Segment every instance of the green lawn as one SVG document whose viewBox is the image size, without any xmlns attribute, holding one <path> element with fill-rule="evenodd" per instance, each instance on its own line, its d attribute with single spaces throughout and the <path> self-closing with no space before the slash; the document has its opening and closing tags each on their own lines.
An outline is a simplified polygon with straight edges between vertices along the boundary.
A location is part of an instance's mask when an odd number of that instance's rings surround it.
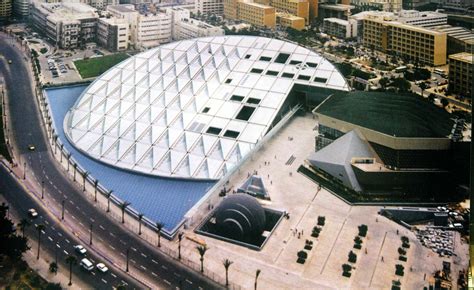
<svg viewBox="0 0 474 290">
<path fill-rule="evenodd" d="M 78 71 L 83 79 L 99 76 L 113 66 L 126 59 L 130 56 L 125 53 L 116 53 L 118 54 L 109 55 L 101 57 L 81 60 L 75 61 L 74 63 Z"/>
</svg>

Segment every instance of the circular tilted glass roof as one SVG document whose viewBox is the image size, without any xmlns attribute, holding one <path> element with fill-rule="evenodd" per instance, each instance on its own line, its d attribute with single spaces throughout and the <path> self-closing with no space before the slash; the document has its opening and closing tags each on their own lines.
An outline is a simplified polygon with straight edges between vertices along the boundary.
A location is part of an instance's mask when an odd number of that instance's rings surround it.
<svg viewBox="0 0 474 290">
<path fill-rule="evenodd" d="M 121 168 L 159 176 L 205 179 L 218 179 L 238 163 L 267 132 L 295 83 L 339 90 L 349 90 L 344 78 L 331 63 L 308 49 L 280 40 L 249 36 L 219 36 L 180 41 L 164 45 L 133 56 L 112 68 L 94 81 L 81 96 L 65 118 L 65 131 L 70 141 L 79 149 L 93 158 Z"/>
</svg>

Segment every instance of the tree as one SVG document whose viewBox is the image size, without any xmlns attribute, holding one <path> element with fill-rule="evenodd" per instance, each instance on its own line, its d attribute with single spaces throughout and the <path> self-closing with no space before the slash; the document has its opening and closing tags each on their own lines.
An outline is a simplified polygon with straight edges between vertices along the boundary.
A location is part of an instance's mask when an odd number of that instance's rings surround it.
<svg viewBox="0 0 474 290">
<path fill-rule="evenodd" d="M 229 268 L 233 263 L 233 261 L 231 261 L 228 259 L 224 259 L 223 262 L 223 266 L 225 267 L 226 277 L 226 286 L 230 285 L 229 284 L 228 279 L 228 272 Z"/>
<path fill-rule="evenodd" d="M 96 178 L 94 181 L 94 201 L 97 202 L 97 190 L 99 182 Z"/>
<path fill-rule="evenodd" d="M 85 189 L 86 183 L 87 178 L 89 174 L 89 172 L 85 171 L 82 173 L 83 181 L 83 191 L 87 190 Z"/>
<path fill-rule="evenodd" d="M 423 97 L 424 90 L 425 90 L 430 87 L 424 82 L 421 82 L 418 86 L 420 87 L 421 91 L 421 96 Z"/>
<path fill-rule="evenodd" d="M 121 207 L 122 215 L 122 223 L 124 223 L 124 216 L 126 208 L 127 208 L 131 203 L 127 201 L 125 201 L 119 206 Z"/>
<path fill-rule="evenodd" d="M 26 228 L 31 225 L 30 221 L 28 219 L 24 218 L 20 220 L 20 223 L 18 223 L 18 227 L 21 229 L 22 233 L 22 237 L 25 237 L 25 228 Z"/>
<path fill-rule="evenodd" d="M 357 255 L 351 250 L 348 255 L 348 261 L 352 263 L 356 263 L 357 259 Z"/>
<path fill-rule="evenodd" d="M 448 106 L 449 102 L 446 98 L 442 98 L 441 101 L 441 103 L 444 109 L 445 108 Z"/>
<path fill-rule="evenodd" d="M 179 233 L 178 234 L 178 258 L 180 261 L 181 257 L 181 242 L 184 234 L 181 232 Z"/>
<path fill-rule="evenodd" d="M 75 183 L 76 179 L 76 174 L 78 165 L 79 164 L 75 163 L 73 165 L 73 171 L 74 169 L 73 174 L 73 180 Z"/>
<path fill-rule="evenodd" d="M 161 247 L 160 239 L 161 235 L 162 228 L 164 227 L 164 224 L 160 222 L 156 222 L 157 234 L 158 239 L 158 243 L 157 246 L 160 247 Z"/>
<path fill-rule="evenodd" d="M 38 245 L 37 256 L 37 260 L 39 259 L 40 255 L 41 236 L 42 232 L 45 228 L 46 227 L 42 224 L 40 224 L 37 226 L 38 236 Z"/>
<path fill-rule="evenodd" d="M 70 269 L 69 277 L 69 281 L 68 285 L 71 286 L 72 284 L 72 267 L 77 261 L 76 257 L 71 255 L 68 255 L 66 258 L 66 263 L 69 264 L 69 271 Z"/>
<path fill-rule="evenodd" d="M 410 82 L 403 78 L 396 78 L 394 79 L 393 79 L 390 85 L 391 86 L 395 87 L 400 92 L 407 92 L 410 90 L 411 86 Z"/>
<path fill-rule="evenodd" d="M 261 271 L 262 270 L 258 269 L 257 268 L 256 273 L 254 285 L 254 290 L 257 290 L 257 284 L 258 278 L 261 273 Z"/>
<path fill-rule="evenodd" d="M 13 260 L 20 260 L 23 253 L 29 249 L 28 242 L 27 238 L 23 236 L 18 236 L 15 232 L 14 225 L 12 221 L 7 217 L 9 209 L 9 206 L 4 203 L 0 204 L 0 256 L 6 255 Z"/>
<path fill-rule="evenodd" d="M 142 234 L 141 230 L 142 220 L 144 215 L 142 214 L 138 214 L 139 227 L 139 231 L 138 234 L 140 235 Z"/>
<path fill-rule="evenodd" d="M 367 225 L 363 224 L 358 227 L 359 232 L 359 236 L 364 237 L 366 236 L 368 229 Z"/>
<path fill-rule="evenodd" d="M 389 83 L 391 81 L 386 77 L 382 77 L 379 81 L 379 83 L 382 89 L 385 89 Z"/>
<path fill-rule="evenodd" d="M 58 268 L 58 266 L 56 262 L 51 262 L 49 266 L 49 271 L 54 274 L 57 274 Z"/>
<path fill-rule="evenodd" d="M 112 195 L 113 191 L 114 190 L 111 190 L 105 194 L 107 199 L 107 211 L 105 212 L 110 212 L 110 199 Z"/>
<path fill-rule="evenodd" d="M 196 248 L 200 256 L 201 270 L 201 272 L 204 272 L 204 267 L 203 269 L 204 261 L 204 256 L 208 249 L 206 245 L 197 246 Z"/>
</svg>

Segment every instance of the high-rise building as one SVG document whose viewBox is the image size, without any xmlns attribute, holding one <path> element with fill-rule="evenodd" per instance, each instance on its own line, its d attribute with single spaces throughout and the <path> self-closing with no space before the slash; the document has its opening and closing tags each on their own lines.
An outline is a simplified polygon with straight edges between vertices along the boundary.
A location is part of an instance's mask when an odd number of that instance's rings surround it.
<svg viewBox="0 0 474 290">
<path fill-rule="evenodd" d="M 309 23 L 309 13 L 310 9 L 309 4 L 310 4 L 308 0 L 270 0 L 268 5 L 272 6 L 272 7 L 276 8 L 277 11 L 292 14 L 296 16 L 304 18 L 307 24 Z M 259 0 L 258 0 L 254 2 L 259 2 Z M 314 12 L 314 7 L 313 9 L 313 14 Z"/>
<path fill-rule="evenodd" d="M 129 28 L 129 23 L 123 19 L 112 17 L 107 18 L 100 18 L 98 22 L 97 33 L 97 38 L 98 44 L 110 51 L 123 51 L 128 49 L 129 45 L 129 37 L 130 33 Z"/>
<path fill-rule="evenodd" d="M 0 22 L 7 20 L 11 17 L 12 9 L 12 4 L 11 0 L 1 0 L 0 3 Z"/>
<path fill-rule="evenodd" d="M 172 40 L 181 40 L 195 38 L 200 37 L 215 36 L 219 36 L 224 35 L 224 31 L 222 28 L 210 25 L 204 22 L 194 19 L 190 18 L 190 12 L 188 9 L 178 8 L 169 8 L 165 10 L 167 14 L 171 15 L 172 21 Z"/>
<path fill-rule="evenodd" d="M 352 19 L 346 20 L 335 18 L 325 18 L 323 22 L 323 30 L 326 34 L 340 38 L 352 38 L 357 37 L 357 21 Z"/>
<path fill-rule="evenodd" d="M 242 1 L 238 3 L 238 19 L 245 21 L 254 25 L 260 27 L 274 28 L 276 24 L 276 13 L 274 7 L 249 1 Z"/>
<path fill-rule="evenodd" d="M 195 3 L 195 9 L 198 13 L 207 15 L 210 14 L 219 15 L 223 15 L 224 13 L 224 0 L 196 0 Z"/>
<path fill-rule="evenodd" d="M 474 54 L 465 52 L 454 54 L 449 56 L 449 81 L 448 90 L 453 93 L 461 95 L 465 97 L 472 98 L 473 90 L 473 76 Z"/>
</svg>

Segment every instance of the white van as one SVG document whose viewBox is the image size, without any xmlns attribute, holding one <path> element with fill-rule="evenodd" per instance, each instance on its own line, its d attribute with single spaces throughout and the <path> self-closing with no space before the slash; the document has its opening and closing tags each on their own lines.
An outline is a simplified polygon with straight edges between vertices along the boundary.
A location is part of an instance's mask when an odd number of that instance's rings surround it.
<svg viewBox="0 0 474 290">
<path fill-rule="evenodd" d="M 92 262 L 86 258 L 83 258 L 80 263 L 80 266 L 84 268 L 85 270 L 90 271 L 94 269 L 94 266 Z"/>
</svg>

